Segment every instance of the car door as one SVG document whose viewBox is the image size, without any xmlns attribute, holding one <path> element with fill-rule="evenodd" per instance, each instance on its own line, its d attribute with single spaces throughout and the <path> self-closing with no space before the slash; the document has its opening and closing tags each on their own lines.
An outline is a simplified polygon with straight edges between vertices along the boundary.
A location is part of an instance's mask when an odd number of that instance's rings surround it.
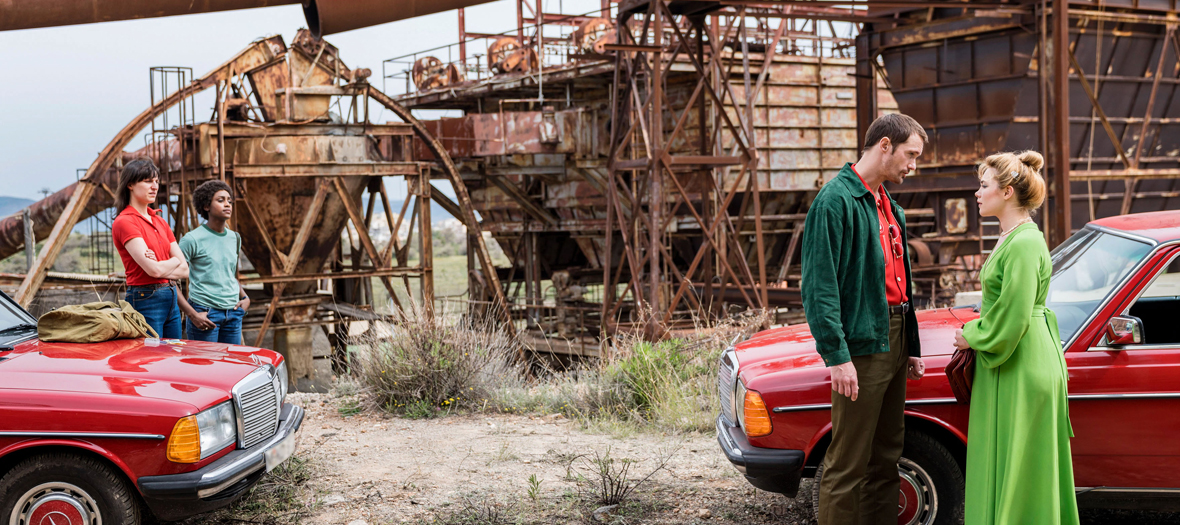
<svg viewBox="0 0 1180 525">
<path fill-rule="evenodd" d="M 1153 255 L 1081 332 L 1077 340 L 1065 354 L 1069 373 L 1070 417 L 1075 435 L 1072 444 L 1076 487 L 1139 488 L 1180 488 L 1180 256 L 1180 247 L 1158 249 Z M 1114 317 L 1134 318 L 1142 322 L 1140 341 L 1129 344 L 1114 344 L 1107 335 L 1107 327 Z"/>
</svg>

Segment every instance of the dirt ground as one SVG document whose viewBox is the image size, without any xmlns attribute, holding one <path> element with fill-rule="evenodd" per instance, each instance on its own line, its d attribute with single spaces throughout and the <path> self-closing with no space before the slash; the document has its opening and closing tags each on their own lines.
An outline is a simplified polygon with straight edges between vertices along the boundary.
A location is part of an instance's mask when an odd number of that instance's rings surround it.
<svg viewBox="0 0 1180 525">
<path fill-rule="evenodd" d="M 629 475 L 633 480 L 649 475 L 663 456 L 668 463 L 639 488 L 632 504 L 603 517 L 610 523 L 801 523 L 786 497 L 753 490 L 723 458 L 711 433 L 675 437 L 629 432 L 624 429 L 579 430 L 578 424 L 560 416 L 459 415 L 427 420 L 406 420 L 371 411 L 343 417 L 339 400 L 328 394 L 292 394 L 289 400 L 306 408 L 297 456 L 306 459 L 314 472 L 302 496 L 309 512 L 297 521 L 308 524 L 347 524 L 361 519 L 369 524 L 460 520 L 457 515 L 497 514 L 505 519 L 482 519 L 486 522 L 597 523 L 591 515 L 597 508 L 580 497 L 577 476 L 593 479 L 594 458 L 608 454 L 618 462 L 631 461 Z M 534 499 L 529 494 L 532 475 L 538 481 Z"/>
<path fill-rule="evenodd" d="M 725 460 L 712 433 L 672 436 L 639 432 L 625 427 L 584 429 L 559 415 L 535 416 L 470 414 L 425 420 L 400 419 L 377 411 L 358 411 L 350 402 L 329 394 L 292 394 L 289 400 L 307 409 L 297 454 L 311 470 L 307 480 L 296 492 L 294 505 L 275 516 L 243 520 L 225 512 L 196 523 L 233 522 L 331 524 L 443 523 L 680 524 L 812 524 L 791 499 L 753 489 Z M 595 489 L 577 477 L 598 481 L 595 460 L 609 454 L 616 469 L 627 464 L 629 480 L 644 478 L 665 461 L 664 467 L 651 475 L 623 505 L 605 513 L 593 502 Z M 1180 522 L 1180 515 L 1086 511 L 1083 516 L 1084 524 L 1159 524 Z"/>
</svg>

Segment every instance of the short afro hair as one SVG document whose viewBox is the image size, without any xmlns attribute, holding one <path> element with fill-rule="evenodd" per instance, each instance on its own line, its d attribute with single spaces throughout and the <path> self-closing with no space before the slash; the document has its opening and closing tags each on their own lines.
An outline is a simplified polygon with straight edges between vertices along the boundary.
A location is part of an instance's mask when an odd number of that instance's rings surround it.
<svg viewBox="0 0 1180 525">
<path fill-rule="evenodd" d="M 220 180 L 211 180 L 202 184 L 195 189 L 192 196 L 193 200 L 193 204 L 196 208 L 198 213 L 203 219 L 208 220 L 209 206 L 210 208 L 214 195 L 219 191 L 226 191 L 232 199 L 233 192 L 229 185 Z"/>
</svg>

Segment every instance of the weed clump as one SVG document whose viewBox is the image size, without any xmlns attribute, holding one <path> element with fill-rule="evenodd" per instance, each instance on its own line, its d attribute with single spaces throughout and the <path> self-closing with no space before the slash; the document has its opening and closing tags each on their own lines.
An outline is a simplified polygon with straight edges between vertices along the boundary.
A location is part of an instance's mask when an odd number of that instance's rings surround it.
<svg viewBox="0 0 1180 525">
<path fill-rule="evenodd" d="M 486 404 L 491 394 L 506 382 L 517 383 L 522 381 L 522 367 L 517 363 L 521 344 L 503 329 L 486 322 L 446 315 L 442 312 L 430 316 L 419 307 L 408 307 L 395 313 L 393 322 L 378 323 L 364 335 L 351 339 L 350 365 L 354 374 L 371 400 L 380 407 L 390 412 L 413 418 L 428 418 L 463 407 L 476 407 Z"/>
</svg>

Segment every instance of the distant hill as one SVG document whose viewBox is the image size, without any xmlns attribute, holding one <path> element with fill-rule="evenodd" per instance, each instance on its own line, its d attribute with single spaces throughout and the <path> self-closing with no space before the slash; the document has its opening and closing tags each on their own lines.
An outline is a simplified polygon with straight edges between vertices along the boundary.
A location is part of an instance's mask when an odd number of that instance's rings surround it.
<svg viewBox="0 0 1180 525">
<path fill-rule="evenodd" d="M 0 217 L 5 217 L 16 213 L 25 208 L 34 202 L 34 200 L 16 197 L 4 196 L 0 196 Z"/>
<path fill-rule="evenodd" d="M 436 201 L 432 200 L 431 205 L 431 224 L 437 224 L 447 220 L 453 218 L 451 214 L 441 207 Z M 403 200 L 391 200 L 390 204 L 394 215 L 400 211 L 403 204 Z M 375 211 L 375 216 L 383 216 L 383 210 L 380 210 L 380 201 L 377 202 L 378 210 Z M 406 220 L 408 220 L 413 208 L 407 208 L 406 212 L 407 214 Z"/>
</svg>

